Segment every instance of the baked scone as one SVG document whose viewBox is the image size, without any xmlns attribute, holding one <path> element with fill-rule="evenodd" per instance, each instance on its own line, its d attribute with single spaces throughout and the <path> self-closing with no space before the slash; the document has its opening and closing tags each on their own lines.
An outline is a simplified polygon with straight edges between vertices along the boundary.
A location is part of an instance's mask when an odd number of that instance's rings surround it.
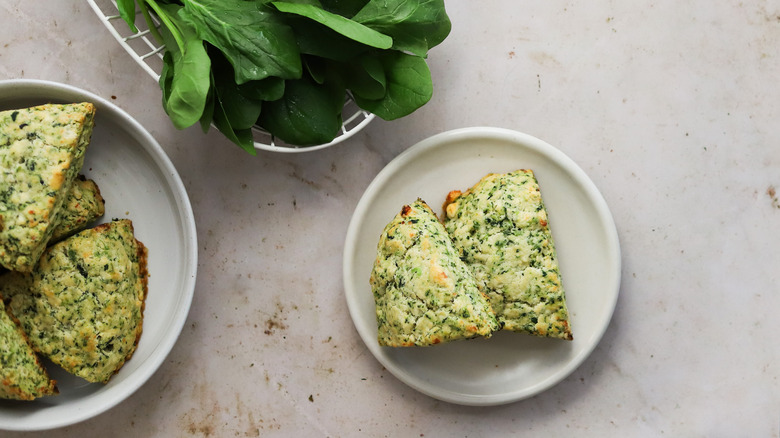
<svg viewBox="0 0 780 438">
<path fill-rule="evenodd" d="M 84 155 L 92 134 L 95 108 L 91 103 L 50 104 L 29 108 L 0 112 L 0 264 L 11 270 L 27 272 L 31 271 L 47 244 L 55 228 L 63 202 L 83 164 Z"/>
<path fill-rule="evenodd" d="M 465 192 L 454 191 L 449 194 L 444 205 L 444 225 L 462 259 L 471 269 L 481 290 L 487 294 L 497 318 L 506 330 L 528 333 L 534 335 L 571 340 L 572 335 L 557 256 L 539 186 L 531 170 L 520 170 L 504 174 L 489 174 Z"/>
<path fill-rule="evenodd" d="M 459 258 L 446 231 L 434 213 L 424 201 L 418 200 L 412 204 L 405 206 L 384 229 L 377 247 L 377 255 L 370 278 L 370 283 L 375 300 L 379 344 L 383 346 L 426 346 L 479 336 L 489 337 L 499 326 L 486 298 L 479 290 L 467 267 Z"/>
<path fill-rule="evenodd" d="M 26 335 L 13 319 L 6 311 L 2 300 L 0 300 L 0 398 L 22 400 L 33 400 L 37 398 L 58 393 L 55 381 L 51 379 L 34 352 Z"/>
<path fill-rule="evenodd" d="M 67 371 L 91 382 L 107 382 L 133 354 L 142 331 L 143 313 L 147 288 L 146 247 L 135 238 L 131 220 L 124 219 L 105 223 L 83 231 L 47 248 L 31 276 L 31 285 L 26 293 L 17 293 L 11 296 L 9 308 L 31 340 L 34 349 Z"/>
<path fill-rule="evenodd" d="M 105 211 L 105 202 L 96 183 L 80 174 L 74 181 L 64 203 L 60 214 L 59 221 L 53 232 L 48 245 L 50 245 L 82 230 L 99 218 L 102 217 Z"/>
</svg>

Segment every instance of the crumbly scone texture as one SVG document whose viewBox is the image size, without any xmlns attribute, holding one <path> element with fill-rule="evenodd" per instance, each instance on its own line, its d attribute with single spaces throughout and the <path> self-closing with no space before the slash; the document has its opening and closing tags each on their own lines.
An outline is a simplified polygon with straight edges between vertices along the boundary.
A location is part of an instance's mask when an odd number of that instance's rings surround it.
<svg viewBox="0 0 780 438">
<path fill-rule="evenodd" d="M 133 354 L 142 331 L 144 305 L 147 291 L 147 251 L 144 245 L 135 238 L 131 220 L 123 219 L 105 223 L 83 231 L 47 248 L 32 275 L 32 282 L 28 293 L 17 293 L 11 297 L 9 308 L 31 340 L 34 349 L 67 371 L 91 382 L 107 382 Z"/>
<path fill-rule="evenodd" d="M 31 271 L 47 244 L 57 223 L 60 210 L 73 181 L 83 165 L 84 155 L 93 131 L 95 108 L 91 103 L 50 104 L 23 109 L 0 112 L 0 264 L 11 270 L 27 272 Z"/>
<path fill-rule="evenodd" d="M 559 265 L 546 211 L 538 183 L 531 170 L 519 170 L 505 174 L 489 174 L 464 193 L 455 190 L 449 194 L 444 205 L 444 225 L 462 259 L 471 269 L 481 290 L 487 294 L 497 318 L 506 330 L 529 333 L 533 335 L 572 340 L 572 334 Z"/>
<path fill-rule="evenodd" d="M 489 337 L 499 326 L 485 295 L 480 292 L 466 265 L 460 260 L 445 229 L 429 206 L 421 199 L 403 208 L 384 229 L 377 247 L 377 256 L 369 279 L 375 301 L 379 344 L 383 346 L 426 346 L 479 336 Z"/>
<path fill-rule="evenodd" d="M 92 180 L 87 178 L 80 174 L 73 182 L 73 183 L 60 213 L 59 221 L 50 239 L 49 244 L 55 243 L 67 237 L 85 229 L 92 223 L 104 215 L 105 209 L 105 202 L 96 183 Z"/>
<path fill-rule="evenodd" d="M 27 337 L 14 319 L 7 312 L 3 303 L 0 298 L 0 398 L 20 400 L 33 400 L 44 396 L 57 394 L 58 390 L 55 381 L 51 379 L 41 364 Z"/>
</svg>

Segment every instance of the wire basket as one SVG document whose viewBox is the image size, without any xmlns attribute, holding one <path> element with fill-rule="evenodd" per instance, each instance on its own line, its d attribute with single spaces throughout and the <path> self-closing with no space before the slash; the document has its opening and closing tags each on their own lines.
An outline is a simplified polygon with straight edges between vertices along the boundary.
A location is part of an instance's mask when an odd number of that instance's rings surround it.
<svg viewBox="0 0 780 438">
<path fill-rule="evenodd" d="M 144 19 L 136 20 L 138 32 L 134 33 L 119 15 L 115 0 L 87 0 L 94 11 L 104 25 L 117 41 L 136 62 L 157 82 L 162 71 L 165 46 L 160 44 L 151 33 Z M 255 149 L 290 153 L 312 151 L 328 147 L 343 142 L 361 130 L 374 119 L 375 115 L 360 108 L 348 93 L 342 113 L 343 122 L 339 133 L 332 141 L 322 144 L 304 147 L 292 145 L 276 139 L 273 135 L 259 127 L 252 127 Z M 159 23 L 155 22 L 158 28 Z"/>
</svg>

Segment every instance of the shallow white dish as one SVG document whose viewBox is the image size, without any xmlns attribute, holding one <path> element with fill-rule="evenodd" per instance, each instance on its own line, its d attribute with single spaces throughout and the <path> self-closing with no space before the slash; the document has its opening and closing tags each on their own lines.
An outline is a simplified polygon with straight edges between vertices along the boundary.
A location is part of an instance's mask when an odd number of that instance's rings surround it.
<svg viewBox="0 0 780 438">
<path fill-rule="evenodd" d="M 344 256 L 344 277 L 346 298 L 351 316 L 362 339 L 379 362 L 402 382 L 427 395 L 448 402 L 466 405 L 494 405 L 512 402 L 532 396 L 558 383 L 576 369 L 593 350 L 603 335 L 611 319 L 619 292 L 621 264 L 619 243 L 615 225 L 604 199 L 587 175 L 570 159 L 551 145 L 525 134 L 500 128 L 466 128 L 443 133 L 424 140 L 405 151 L 387 165 L 369 186 L 357 206 L 347 232 Z M 385 225 L 406 205 L 420 197 L 438 211 L 450 190 L 466 190 L 488 173 L 502 173 L 522 168 L 532 169 L 537 177 L 549 215 L 549 221 L 558 253 L 574 338 L 572 342 L 539 338 L 517 333 L 499 332 L 491 338 L 460 341 L 424 348 L 391 348 L 378 346 L 374 301 L 368 280 L 376 254 L 376 244 Z"/>
<path fill-rule="evenodd" d="M 143 334 L 134 355 L 106 385 L 90 383 L 68 374 L 58 367 L 50 366 L 48 371 L 58 383 L 60 395 L 42 398 L 31 402 L 0 400 L 0 430 L 45 430 L 77 423 L 99 414 L 118 404 L 143 385 L 162 363 L 174 345 L 188 314 L 194 290 L 197 265 L 197 238 L 192 210 L 184 187 L 175 169 L 160 146 L 142 126 L 115 105 L 91 93 L 66 85 L 46 81 L 24 80 L 0 81 L 0 110 L 19 108 L 50 102 L 59 103 L 88 101 L 97 105 L 96 124 L 90 145 L 87 151 L 82 173 L 96 181 L 106 202 L 106 212 L 100 223 L 115 218 L 127 218 L 133 221 L 136 235 L 148 248 L 149 287 L 144 316 Z"/>
</svg>

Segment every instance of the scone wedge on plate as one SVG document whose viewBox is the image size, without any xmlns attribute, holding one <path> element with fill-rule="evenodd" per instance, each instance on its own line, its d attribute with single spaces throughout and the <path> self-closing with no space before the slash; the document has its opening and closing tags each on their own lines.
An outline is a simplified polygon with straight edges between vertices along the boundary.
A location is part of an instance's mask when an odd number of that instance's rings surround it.
<svg viewBox="0 0 780 438">
<path fill-rule="evenodd" d="M 58 224 L 57 224 L 49 242 L 50 245 L 67 237 L 85 229 L 92 223 L 104 215 L 105 211 L 105 202 L 96 183 L 92 180 L 87 178 L 80 174 L 74 181 L 63 205 Z"/>
<path fill-rule="evenodd" d="M 35 350 L 69 372 L 92 382 L 106 383 L 133 354 L 141 334 L 144 306 L 147 289 L 146 247 L 135 238 L 131 220 L 113 220 L 83 231 L 47 248 L 30 277 L 31 281 L 27 291 L 11 292 L 9 308 L 29 337 Z"/>
<path fill-rule="evenodd" d="M 93 132 L 95 107 L 90 103 L 72 104 L 50 104 L 29 108 L 0 112 L 0 264 L 10 270 L 25 272 L 31 271 L 47 244 L 57 224 L 60 211 L 73 182 L 82 167 L 85 153 Z"/>
<path fill-rule="evenodd" d="M 55 381 L 51 379 L 41 364 L 38 357 L 33 350 L 26 335 L 6 310 L 4 305 L 0 299 L 0 398 L 20 400 L 33 400 L 40 397 L 59 394 Z"/>
<path fill-rule="evenodd" d="M 444 205 L 444 224 L 461 258 L 473 271 L 478 285 L 488 296 L 496 316 L 506 330 L 529 333 L 533 335 L 571 340 L 573 336 L 556 252 L 539 186 L 532 170 L 520 170 L 504 174 L 489 174 L 465 192 L 454 191 L 449 194 Z"/>
<path fill-rule="evenodd" d="M 369 279 L 375 301 L 379 344 L 383 346 L 428 346 L 460 339 L 491 335 L 499 326 L 485 295 L 480 292 L 468 268 L 459 258 L 446 231 L 430 207 L 421 199 L 403 208 L 384 229 L 377 247 L 377 256 Z"/>
</svg>

